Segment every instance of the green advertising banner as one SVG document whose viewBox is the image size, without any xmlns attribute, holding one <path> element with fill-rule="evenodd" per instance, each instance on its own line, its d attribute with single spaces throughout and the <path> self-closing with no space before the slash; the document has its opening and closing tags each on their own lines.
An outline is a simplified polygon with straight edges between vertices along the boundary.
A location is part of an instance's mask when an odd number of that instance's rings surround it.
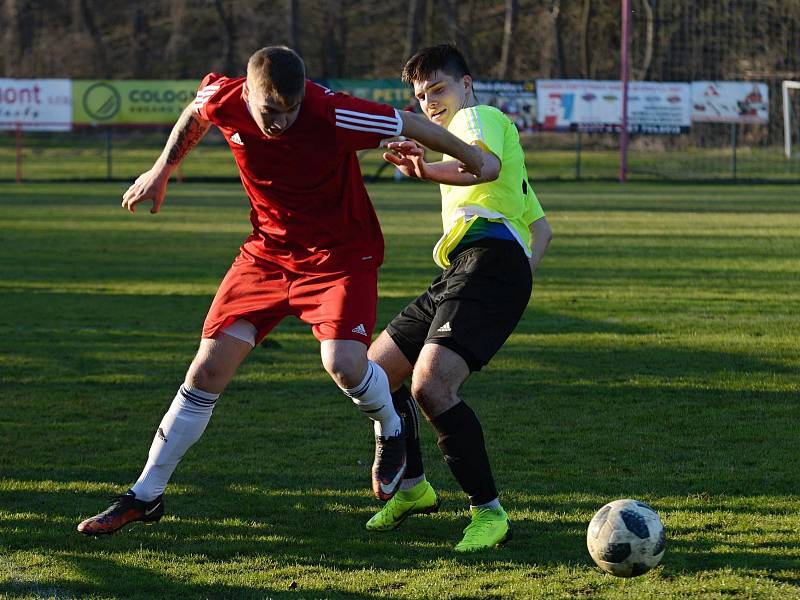
<svg viewBox="0 0 800 600">
<path fill-rule="evenodd" d="M 412 88 L 398 79 L 387 78 L 385 79 L 332 79 L 322 80 L 321 83 L 330 89 L 336 91 L 344 92 L 354 96 L 376 102 L 388 104 L 400 109 L 406 108 L 414 100 Z"/>
<path fill-rule="evenodd" d="M 72 80 L 73 124 L 173 124 L 182 111 L 194 98 L 199 82 L 195 80 Z"/>
</svg>

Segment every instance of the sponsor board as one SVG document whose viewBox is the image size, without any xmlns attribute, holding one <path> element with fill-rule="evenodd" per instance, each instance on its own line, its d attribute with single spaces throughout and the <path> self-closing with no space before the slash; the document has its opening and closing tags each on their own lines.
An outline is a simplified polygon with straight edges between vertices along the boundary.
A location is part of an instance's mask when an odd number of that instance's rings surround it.
<svg viewBox="0 0 800 600">
<path fill-rule="evenodd" d="M 0 129 L 5 130 L 15 129 L 47 131 L 65 131 L 71 129 L 72 109 L 72 96 L 70 79 L 16 79 L 0 78 Z"/>
<path fill-rule="evenodd" d="M 535 83 L 531 81 L 498 81 L 474 80 L 473 86 L 476 97 L 479 103 L 497 107 L 516 125 L 519 131 L 530 131 L 536 127 L 536 118 L 537 106 L 535 90 Z"/>
<path fill-rule="evenodd" d="M 768 120 L 768 89 L 766 83 L 756 82 L 741 82 L 697 81 L 691 83 L 692 103 L 692 120 L 698 122 L 722 122 L 746 124 L 766 124 Z"/>
<path fill-rule="evenodd" d="M 398 79 L 389 78 L 381 79 L 338 79 L 331 79 L 317 80 L 316 82 L 336 92 L 343 92 L 356 97 L 380 103 L 388 104 L 398 109 L 410 109 L 416 106 L 412 88 Z"/>
<path fill-rule="evenodd" d="M 73 121 L 77 124 L 157 124 L 172 125 L 183 110 L 194 99 L 199 82 L 194 80 L 73 80 Z"/>
<path fill-rule="evenodd" d="M 558 131 L 617 132 L 621 129 L 622 111 L 622 86 L 620 81 L 564 80 L 536 80 L 538 113 L 537 117 L 540 129 Z M 676 134 L 688 132 L 691 124 L 690 87 L 688 83 L 629 82 L 628 91 L 628 131 L 635 133 L 664 134 Z"/>
</svg>

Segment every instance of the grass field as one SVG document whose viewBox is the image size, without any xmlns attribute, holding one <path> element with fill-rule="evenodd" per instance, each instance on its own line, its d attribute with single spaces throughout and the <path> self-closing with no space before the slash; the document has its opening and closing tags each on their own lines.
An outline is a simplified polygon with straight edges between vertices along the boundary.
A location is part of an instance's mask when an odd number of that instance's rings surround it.
<svg viewBox="0 0 800 600">
<path fill-rule="evenodd" d="M 363 524 L 378 506 L 367 489 L 373 445 L 369 426 L 322 371 L 311 331 L 298 321 L 286 321 L 271 338 L 271 347 L 256 349 L 219 403 L 206 434 L 181 463 L 166 497 L 167 515 L 156 527 L 137 526 L 106 539 L 81 538 L 74 527 L 137 478 L 159 420 L 181 381 L 212 295 L 247 231 L 247 205 L 239 184 L 173 185 L 162 213 L 128 215 L 118 207 L 123 184 L 0 184 L 0 597 L 57 598 L 800 598 L 800 187 L 549 183 L 536 188 L 554 227 L 554 242 L 536 280 L 534 296 L 519 328 L 492 364 L 466 384 L 462 395 L 481 416 L 502 499 L 515 524 L 515 539 L 503 550 L 459 557 L 451 551 L 467 521 L 466 502 L 439 456 L 431 431 L 422 425 L 429 478 L 445 499 L 440 514 L 409 519 L 396 533 L 368 535 Z M 382 272 L 379 325 L 383 325 L 436 274 L 429 252 L 438 235 L 437 189 L 429 184 L 378 184 L 370 188 L 387 236 L 387 260 Z M 644 499 L 658 510 L 668 531 L 667 552 L 660 568 L 634 580 L 615 579 L 594 568 L 585 549 L 585 529 L 593 512 L 609 500 L 626 497 Z"/>
<path fill-rule="evenodd" d="M 152 165 L 152 160 L 162 149 L 167 133 L 165 129 L 113 130 L 109 139 L 109 129 L 82 128 L 69 133 L 27 132 L 22 137 L 21 170 L 24 181 L 71 180 L 78 178 L 101 180 L 109 177 L 117 180 L 132 179 Z M 737 149 L 735 178 L 731 147 L 663 148 L 661 136 L 644 138 L 644 143 L 638 143 L 635 135 L 628 159 L 629 175 L 632 181 L 664 180 L 701 181 L 738 179 L 762 182 L 800 182 L 800 160 L 785 160 L 782 146 L 744 146 Z M 575 134 L 522 135 L 530 176 L 535 180 L 616 180 L 619 173 L 619 153 L 617 149 L 604 147 L 598 143 L 599 136 L 585 136 L 578 166 Z M 229 148 L 215 130 L 205 142 L 194 150 L 180 167 L 187 178 L 207 177 L 238 179 L 238 173 Z M 0 181 L 14 181 L 16 174 L 16 152 L 13 132 L 0 135 Z M 371 178 L 384 163 L 379 150 L 360 152 L 363 173 Z M 390 182 L 392 170 L 387 168 L 381 172 L 381 177 Z"/>
</svg>

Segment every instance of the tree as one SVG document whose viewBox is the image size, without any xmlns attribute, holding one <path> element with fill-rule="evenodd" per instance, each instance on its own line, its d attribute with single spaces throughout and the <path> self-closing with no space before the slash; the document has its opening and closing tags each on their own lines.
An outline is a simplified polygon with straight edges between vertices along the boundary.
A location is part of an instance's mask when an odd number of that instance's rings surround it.
<svg viewBox="0 0 800 600">
<path fill-rule="evenodd" d="M 512 52 L 512 45 L 515 35 L 518 5 L 517 0 L 506 0 L 505 5 L 506 5 L 503 34 L 503 39 L 500 62 L 497 71 L 499 79 L 506 79 L 508 75 L 510 57 Z"/>
<path fill-rule="evenodd" d="M 221 70 L 226 73 L 235 73 L 239 71 L 240 67 L 236 62 L 236 24 L 234 16 L 234 5 L 229 2 L 224 4 L 223 0 L 214 0 L 213 4 L 219 18 L 221 29 L 221 40 L 222 44 L 220 60 L 222 65 Z"/>
<path fill-rule="evenodd" d="M 5 60 L 5 71 L 8 76 L 24 77 L 27 71 L 31 71 L 30 62 L 36 33 L 33 7 L 30 0 L 5 0 L 4 7 L 6 30 L 3 39 L 3 44 Z"/>
<path fill-rule="evenodd" d="M 299 21 L 299 0 L 287 0 L 287 30 L 289 35 L 288 40 L 288 46 L 290 47 L 300 54 L 301 54 L 300 44 Z"/>
</svg>

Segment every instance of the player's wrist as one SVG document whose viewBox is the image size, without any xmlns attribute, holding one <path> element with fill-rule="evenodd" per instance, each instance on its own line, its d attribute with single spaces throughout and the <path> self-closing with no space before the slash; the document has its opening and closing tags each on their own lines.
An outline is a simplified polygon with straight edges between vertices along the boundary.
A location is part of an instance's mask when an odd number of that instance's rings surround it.
<svg viewBox="0 0 800 600">
<path fill-rule="evenodd" d="M 157 159 L 151 170 L 159 179 L 164 177 L 169 178 L 173 171 L 175 171 L 180 163 L 170 164 L 166 157 L 162 156 Z"/>
</svg>

